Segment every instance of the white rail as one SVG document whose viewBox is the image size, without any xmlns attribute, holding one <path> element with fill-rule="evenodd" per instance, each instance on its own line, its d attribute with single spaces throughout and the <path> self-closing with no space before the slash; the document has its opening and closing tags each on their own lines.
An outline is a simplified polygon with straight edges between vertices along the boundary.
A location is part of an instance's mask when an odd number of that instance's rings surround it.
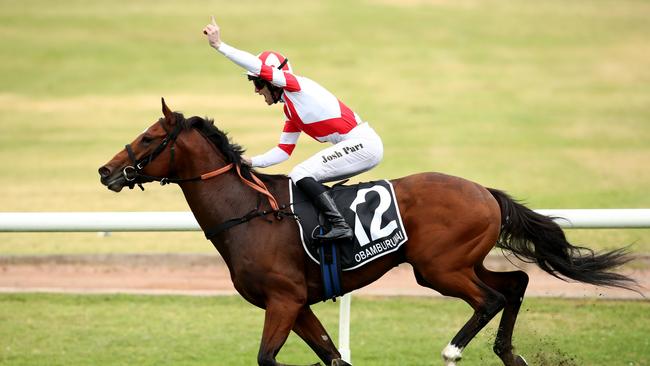
<svg viewBox="0 0 650 366">
<path fill-rule="evenodd" d="M 190 211 L 170 211 L 168 212 L 0 212 L 0 232 L 74 232 L 139 231 L 196 231 L 201 229 Z M 545 209 L 536 211 L 545 215 L 561 218 L 556 220 L 560 226 L 567 228 L 650 228 L 650 209 Z"/>
<path fill-rule="evenodd" d="M 0 212 L 0 232 L 89 232 L 134 231 L 196 231 L 201 229 L 191 212 L 176 212 Z M 567 228 L 650 228 L 650 209 L 547 209 L 536 211 L 547 216 L 557 217 L 556 222 L 561 226 Z M 350 312 L 351 294 L 346 294 L 341 298 L 340 305 L 339 334 L 339 350 L 345 362 L 351 362 L 350 337 Z"/>
<path fill-rule="evenodd" d="M 170 211 L 168 212 L 0 212 L 0 232 L 102 232 L 125 231 L 196 231 L 201 229 L 190 211 Z"/>
<path fill-rule="evenodd" d="M 544 215 L 559 218 L 555 220 L 561 227 L 569 228 L 650 228 L 650 209 L 541 209 L 535 211 Z"/>
</svg>

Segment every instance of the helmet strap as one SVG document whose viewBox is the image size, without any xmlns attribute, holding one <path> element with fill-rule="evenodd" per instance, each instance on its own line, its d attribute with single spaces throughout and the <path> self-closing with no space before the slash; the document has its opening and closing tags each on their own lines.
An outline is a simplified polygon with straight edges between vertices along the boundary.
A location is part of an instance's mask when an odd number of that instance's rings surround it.
<svg viewBox="0 0 650 366">
<path fill-rule="evenodd" d="M 273 103 L 275 104 L 280 101 L 283 94 L 283 89 L 275 86 L 269 83 L 268 82 L 267 87 L 271 93 L 273 99 Z"/>
</svg>

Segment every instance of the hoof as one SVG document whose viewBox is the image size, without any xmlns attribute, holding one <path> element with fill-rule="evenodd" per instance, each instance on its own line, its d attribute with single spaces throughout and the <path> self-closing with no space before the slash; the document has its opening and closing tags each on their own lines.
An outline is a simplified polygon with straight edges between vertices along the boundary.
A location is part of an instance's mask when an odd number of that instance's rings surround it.
<svg viewBox="0 0 650 366">
<path fill-rule="evenodd" d="M 515 362 L 516 366 L 528 366 L 528 364 L 524 358 L 522 356 L 518 355 L 515 358 Z"/>
<path fill-rule="evenodd" d="M 351 364 L 350 364 L 345 361 L 341 359 L 335 359 L 331 361 L 331 366 L 351 366 Z"/>
<path fill-rule="evenodd" d="M 442 352 L 442 356 L 445 366 L 456 366 L 458 361 L 462 360 L 462 350 L 463 349 L 449 343 Z"/>
</svg>

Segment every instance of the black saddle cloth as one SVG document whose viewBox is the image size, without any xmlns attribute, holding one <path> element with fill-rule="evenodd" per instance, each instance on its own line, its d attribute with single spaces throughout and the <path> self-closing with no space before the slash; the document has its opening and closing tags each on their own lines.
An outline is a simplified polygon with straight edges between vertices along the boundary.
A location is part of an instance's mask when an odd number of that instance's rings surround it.
<svg viewBox="0 0 650 366">
<path fill-rule="evenodd" d="M 341 243 L 339 248 L 341 255 L 341 266 L 344 271 L 358 268 L 367 263 L 382 256 L 395 251 L 406 242 L 408 238 L 404 229 L 392 184 L 386 180 L 381 180 L 353 185 L 335 185 L 330 191 L 343 217 L 353 230 L 355 235 L 352 243 Z M 293 212 L 299 217 L 298 224 L 304 249 L 313 261 L 319 263 L 318 248 L 320 244 L 313 236 L 321 229 L 318 212 L 304 193 L 290 181 L 290 192 Z"/>
</svg>

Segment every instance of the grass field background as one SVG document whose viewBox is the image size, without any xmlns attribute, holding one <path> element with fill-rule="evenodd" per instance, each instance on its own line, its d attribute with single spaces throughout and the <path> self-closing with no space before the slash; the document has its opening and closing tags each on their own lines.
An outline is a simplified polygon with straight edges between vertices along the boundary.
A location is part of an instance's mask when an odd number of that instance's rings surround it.
<svg viewBox="0 0 650 366">
<path fill-rule="evenodd" d="M 0 296 L 0 341 L 0 365 L 250 365 L 255 363 L 264 316 L 262 311 L 249 306 L 240 297 L 169 297 L 92 295 L 88 296 L 15 294 Z M 633 301 L 526 299 L 515 332 L 514 344 L 532 365 L 541 366 L 623 365 L 628 366 L 650 365 L 650 343 L 648 336 L 650 303 Z M 440 351 L 470 315 L 470 308 L 460 301 L 429 298 L 362 298 L 354 297 L 351 328 L 353 364 L 361 365 L 441 365 Z M 491 351 L 498 323 L 494 320 L 464 351 L 462 365 L 500 366 L 498 358 Z M 293 333 L 277 358 L 281 362 L 304 365 L 317 361 L 316 355 Z M 338 338 L 338 303 L 317 304 L 314 309 L 336 343 Z"/>
<path fill-rule="evenodd" d="M 252 155 L 265 151 L 276 143 L 283 121 L 280 107 L 267 107 L 237 67 L 209 47 L 200 31 L 212 13 L 218 19 L 226 42 L 255 54 L 264 49 L 280 50 L 289 56 L 296 72 L 321 82 L 374 126 L 385 141 L 385 159 L 377 168 L 357 179 L 393 178 L 423 171 L 441 171 L 505 190 L 536 208 L 625 208 L 650 207 L 650 46 L 648 42 L 650 3 L 641 0 L 520 2 L 516 1 L 429 1 L 227 2 L 84 1 L 0 0 L 0 174 L 1 211 L 27 211 L 186 210 L 186 205 L 178 188 L 150 185 L 145 192 L 111 193 L 99 184 L 96 169 L 159 117 L 161 95 L 176 110 L 212 118 Z M 212 247 L 199 233 L 187 234 L 119 234 L 108 239 L 89 234 L 56 235 L 0 234 L 0 254 L 103 252 L 212 251 Z M 604 249 L 633 243 L 633 250 L 650 252 L 650 235 L 647 230 L 629 231 L 570 232 L 577 242 Z M 292 159 L 266 171 L 287 173 L 292 166 L 324 146 L 302 137 Z"/>
</svg>

